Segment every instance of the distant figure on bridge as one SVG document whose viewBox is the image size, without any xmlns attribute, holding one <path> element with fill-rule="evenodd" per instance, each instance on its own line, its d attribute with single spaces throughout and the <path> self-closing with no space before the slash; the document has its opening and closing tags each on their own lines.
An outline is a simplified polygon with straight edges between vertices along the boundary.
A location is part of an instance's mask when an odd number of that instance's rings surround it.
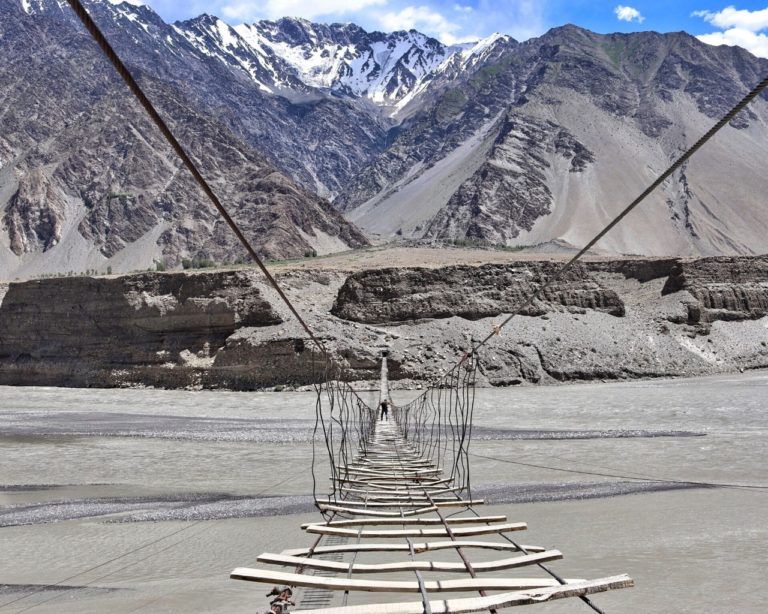
<svg viewBox="0 0 768 614">
<path fill-rule="evenodd" d="M 386 400 L 383 400 L 380 405 L 381 412 L 380 417 L 381 420 L 388 420 L 388 404 Z"/>
</svg>

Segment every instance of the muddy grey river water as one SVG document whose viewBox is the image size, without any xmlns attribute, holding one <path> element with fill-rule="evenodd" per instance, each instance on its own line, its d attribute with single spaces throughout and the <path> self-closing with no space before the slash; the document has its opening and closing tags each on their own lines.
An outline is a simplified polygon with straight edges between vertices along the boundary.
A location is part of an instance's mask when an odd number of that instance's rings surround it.
<svg viewBox="0 0 768 614">
<path fill-rule="evenodd" d="M 316 517 L 312 512 L 312 434 L 315 396 L 310 393 L 250 393 L 0 387 L 0 612 L 264 612 L 264 587 L 227 579 L 233 567 L 253 565 L 259 552 L 309 545 L 298 525 Z M 478 391 L 471 462 L 473 493 L 487 499 L 486 511 L 529 523 L 524 542 L 561 549 L 566 558 L 551 565 L 565 577 L 598 577 L 627 572 L 638 586 L 593 598 L 607 612 L 768 612 L 765 570 L 768 537 L 768 373 L 758 372 L 738 376 Z M 567 600 L 536 607 L 543 612 L 589 612 L 579 600 Z M 320 493 L 328 484 L 321 449 L 315 472 Z M 394 399 L 407 400 L 417 393 L 398 392 Z M 355 595 L 349 603 L 369 601 L 370 597 Z"/>
</svg>

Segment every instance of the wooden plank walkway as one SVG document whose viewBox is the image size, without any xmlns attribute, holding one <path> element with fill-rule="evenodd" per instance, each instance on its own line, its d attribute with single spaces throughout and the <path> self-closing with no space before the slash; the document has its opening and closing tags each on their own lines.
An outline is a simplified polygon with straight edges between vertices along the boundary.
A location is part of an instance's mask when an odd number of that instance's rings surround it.
<svg viewBox="0 0 768 614">
<path fill-rule="evenodd" d="M 551 573 L 537 577 L 484 577 L 477 574 L 522 568 L 537 569 L 543 563 L 563 558 L 561 551 L 516 543 L 506 534 L 527 529 L 525 522 L 509 522 L 505 515 L 479 515 L 473 509 L 484 501 L 462 498 L 452 478 L 442 478 L 440 467 L 403 436 L 395 420 L 378 421 L 370 440 L 364 442 L 357 457 L 344 466 L 331 478 L 342 498 L 329 497 L 328 501 L 317 501 L 317 506 L 326 516 L 325 520 L 301 525 L 305 533 L 319 535 L 313 546 L 258 555 L 258 563 L 293 568 L 293 572 L 241 567 L 231 572 L 232 579 L 305 588 L 298 607 L 308 614 L 461 614 L 533 604 L 569 597 L 581 597 L 598 592 L 633 586 L 632 579 L 623 575 L 592 580 L 562 579 Z M 372 593 L 420 593 L 422 601 L 345 605 L 350 591 Z M 475 549 L 514 552 L 518 555 L 471 563 L 466 551 Z M 358 579 L 356 574 L 414 573 L 414 580 Z M 457 561 L 417 560 L 415 555 L 445 550 L 459 555 Z M 390 562 L 374 558 L 372 562 L 358 561 L 358 557 L 373 553 L 388 554 L 403 553 L 406 559 Z M 449 592 L 477 592 L 480 596 L 431 600 L 429 595 Z M 385 358 L 382 365 L 382 399 L 388 399 Z M 449 579 L 425 579 L 421 573 L 449 573 L 455 576 Z M 342 607 L 329 607 L 332 594 L 343 595 Z M 491 541 L 466 539 L 483 535 L 495 535 Z M 442 511 L 447 508 L 453 513 L 447 518 Z M 350 561 L 342 560 L 343 555 L 354 557 Z M 383 538 L 386 542 L 368 541 Z"/>
</svg>

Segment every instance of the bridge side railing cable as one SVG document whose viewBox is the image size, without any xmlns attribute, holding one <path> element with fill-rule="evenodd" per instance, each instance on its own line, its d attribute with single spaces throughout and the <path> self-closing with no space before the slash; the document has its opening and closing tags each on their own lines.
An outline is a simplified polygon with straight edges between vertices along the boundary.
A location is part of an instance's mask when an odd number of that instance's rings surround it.
<svg viewBox="0 0 768 614">
<path fill-rule="evenodd" d="M 453 466 L 451 476 L 456 483 L 469 489 L 469 442 L 471 438 L 472 414 L 474 406 L 474 380 L 466 388 L 459 383 L 463 371 L 469 370 L 475 373 L 479 358 L 479 351 L 517 315 L 524 313 L 551 289 L 581 258 L 696 152 L 768 86 L 768 77 L 762 80 L 727 113 L 662 173 L 639 195 L 617 215 L 580 250 L 552 275 L 545 277 L 525 301 L 481 340 L 473 344 L 447 372 L 428 385 L 426 391 L 403 407 L 393 409 L 404 437 L 416 442 L 421 450 L 431 450 L 431 444 L 425 448 L 423 442 L 426 421 L 423 414 L 430 413 L 434 420 L 428 436 L 433 437 L 436 419 L 438 432 L 438 448 L 437 459 L 441 458 L 440 451 L 447 452 L 448 437 L 442 437 L 445 428 L 449 429 L 452 442 Z M 566 583 L 558 574 L 543 564 L 537 565 L 561 584 Z M 580 596 L 581 600 L 595 612 L 602 613 L 601 609 L 586 596 Z M 523 547 L 504 534 L 499 535 L 526 553 Z M 466 479 L 461 475 L 466 461 Z M 467 449 L 462 448 L 466 437 Z M 459 433 L 461 438 L 457 444 Z M 476 511 L 470 508 L 476 516 Z"/>
<path fill-rule="evenodd" d="M 310 338 L 324 355 L 328 352 L 321 340 L 316 337 L 314 333 L 286 295 L 283 290 L 239 227 L 187 152 L 157 110 L 88 12 L 79 0 L 67 0 L 70 6 L 137 99 L 192 175 L 195 180 L 259 268 L 269 283 L 278 294 Z"/>
<path fill-rule="evenodd" d="M 526 312 L 552 289 L 584 255 L 690 158 L 697 151 L 727 124 L 768 86 L 768 76 L 756 85 L 714 125 L 681 155 L 644 190 L 563 265 L 550 275 L 546 275 L 521 304 L 510 313 L 483 338 L 473 343 L 449 370 L 428 384 L 425 391 L 405 406 L 394 409 L 400 427 L 405 436 L 421 446 L 425 437 L 430 438 L 429 452 L 437 420 L 437 458 L 443 460 L 444 455 L 450 455 L 452 465 L 451 476 L 457 485 L 469 488 L 469 466 L 468 453 L 472 424 L 471 414 L 474 406 L 474 378 L 470 384 L 461 381 L 463 371 L 470 371 L 474 377 L 479 361 L 479 351 L 516 316 Z M 424 426 L 423 413 L 430 413 L 433 418 L 432 426 L 428 429 Z M 450 439 L 451 449 L 446 448 Z"/>
</svg>

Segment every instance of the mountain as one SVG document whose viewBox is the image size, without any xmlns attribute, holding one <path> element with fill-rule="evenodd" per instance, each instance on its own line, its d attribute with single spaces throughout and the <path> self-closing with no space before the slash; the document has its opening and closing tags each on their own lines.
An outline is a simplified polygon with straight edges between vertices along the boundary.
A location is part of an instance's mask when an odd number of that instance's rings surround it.
<svg viewBox="0 0 768 614">
<path fill-rule="evenodd" d="M 475 42 L 450 47 L 418 32 L 368 32 L 353 24 L 318 24 L 291 18 L 232 26 L 211 14 L 167 25 L 150 7 L 114 0 L 88 0 L 87 6 L 118 52 L 204 166 L 204 170 L 266 256 L 281 257 L 357 247 L 367 241 L 355 226 L 378 238 L 406 237 L 427 242 L 461 240 L 510 245 L 583 244 L 768 71 L 768 63 L 737 47 L 711 47 L 684 33 L 597 34 L 568 25 L 521 43 L 500 33 Z M 0 135 L 0 272 L 13 275 L 112 266 L 117 270 L 147 266 L 159 258 L 175 265 L 184 257 L 238 258 L 240 253 L 220 224 L 62 0 L 0 0 L 0 100 L 4 131 Z M 753 253 L 765 251 L 768 221 L 761 199 L 768 186 L 762 167 L 768 153 L 768 98 L 763 95 L 610 235 L 600 247 L 613 252 L 656 255 Z"/>
<path fill-rule="evenodd" d="M 87 34 L 76 26 L 65 4 L 34 0 L 21 4 L 2 0 L 0 5 L 4 18 L 0 24 L 0 107 L 3 113 L 3 130 L 0 134 L 0 273 L 7 276 L 113 268 L 115 272 L 151 266 L 155 260 L 177 266 L 182 258 L 212 258 L 229 262 L 247 256 L 151 122 Z M 366 238 L 326 201 L 298 185 L 267 158 L 234 133 L 223 120 L 207 113 L 179 83 L 204 69 L 188 62 L 189 69 L 174 82 L 148 73 L 134 63 L 132 68 L 222 199 L 264 258 L 297 257 L 309 252 L 327 253 L 366 245 Z M 145 7 L 129 7 L 146 14 L 140 29 L 152 33 L 152 27 L 165 29 L 161 21 Z M 113 16 L 118 25 L 129 5 L 93 5 Z M 142 48 L 148 57 L 154 50 Z"/>
<path fill-rule="evenodd" d="M 397 234 L 430 240 L 459 239 L 510 245 L 528 245 L 558 240 L 581 246 L 628 203 L 768 72 L 768 62 L 738 47 L 711 47 L 684 33 L 597 34 L 572 26 L 563 26 L 519 45 L 505 42 L 490 60 L 430 88 L 431 102 L 408 117 L 390 146 L 351 180 L 335 202 L 349 218 L 370 233 L 386 236 Z M 768 249 L 768 212 L 764 205 L 768 177 L 762 170 L 768 155 L 768 97 L 765 93 L 603 241 L 600 246 L 612 252 L 657 255 L 760 253 Z"/>
<path fill-rule="evenodd" d="M 237 26 L 235 30 L 258 53 L 266 57 L 273 55 L 286 62 L 291 69 L 286 73 L 308 86 L 331 92 L 336 95 L 365 98 L 379 105 L 395 104 L 409 93 L 427 75 L 440 65 L 453 51 L 438 41 L 413 30 L 388 33 L 375 32 L 369 33 L 354 24 L 319 25 L 300 19 L 283 18 L 277 21 L 264 21 Z"/>
</svg>

